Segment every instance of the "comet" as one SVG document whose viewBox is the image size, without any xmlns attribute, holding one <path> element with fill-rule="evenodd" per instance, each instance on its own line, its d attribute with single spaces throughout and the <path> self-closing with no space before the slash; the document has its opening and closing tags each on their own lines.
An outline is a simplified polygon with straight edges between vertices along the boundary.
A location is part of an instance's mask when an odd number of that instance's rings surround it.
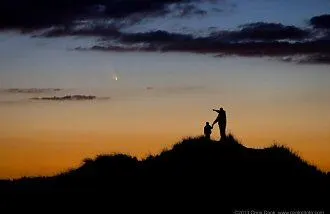
<svg viewBox="0 0 330 214">
<path fill-rule="evenodd" d="M 117 81 L 119 79 L 117 75 L 114 73 L 112 76 L 113 80 Z"/>
</svg>

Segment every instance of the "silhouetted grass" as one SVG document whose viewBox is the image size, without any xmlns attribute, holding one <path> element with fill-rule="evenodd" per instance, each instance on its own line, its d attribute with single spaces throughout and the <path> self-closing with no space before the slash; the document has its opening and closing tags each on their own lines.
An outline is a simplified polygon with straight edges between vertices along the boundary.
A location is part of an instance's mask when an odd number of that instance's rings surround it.
<svg viewBox="0 0 330 214">
<path fill-rule="evenodd" d="M 295 208 L 314 209 L 327 209 L 327 198 L 322 196 L 329 192 L 329 173 L 325 173 L 305 161 L 289 148 L 276 144 L 264 149 L 257 149 L 247 148 L 237 141 L 232 135 L 228 135 L 225 141 L 220 142 L 200 137 L 189 137 L 156 155 L 151 155 L 142 160 L 123 154 L 100 155 L 93 159 L 85 159 L 80 167 L 49 177 L 22 178 L 11 181 L 7 180 L 0 180 L 0 193 L 3 198 L 0 202 L 8 207 L 17 208 L 15 204 L 33 204 L 38 201 L 37 206 L 44 207 L 53 206 L 60 207 L 69 206 L 81 211 L 86 207 L 115 207 L 122 203 L 128 204 L 135 203 L 148 207 L 152 205 L 158 206 L 160 209 L 176 205 L 187 210 L 194 210 L 194 207 L 206 207 L 220 211 L 244 208 L 252 208 L 256 209 L 273 208 L 291 209 Z M 130 208 L 129 205 L 120 208 Z"/>
</svg>

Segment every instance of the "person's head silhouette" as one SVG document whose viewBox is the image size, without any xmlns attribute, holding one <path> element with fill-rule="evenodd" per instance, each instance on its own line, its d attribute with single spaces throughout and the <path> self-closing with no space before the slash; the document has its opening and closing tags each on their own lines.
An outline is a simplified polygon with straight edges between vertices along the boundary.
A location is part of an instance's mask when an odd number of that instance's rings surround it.
<svg viewBox="0 0 330 214">
<path fill-rule="evenodd" d="M 206 122 L 206 125 L 209 125 L 209 122 Z"/>
</svg>

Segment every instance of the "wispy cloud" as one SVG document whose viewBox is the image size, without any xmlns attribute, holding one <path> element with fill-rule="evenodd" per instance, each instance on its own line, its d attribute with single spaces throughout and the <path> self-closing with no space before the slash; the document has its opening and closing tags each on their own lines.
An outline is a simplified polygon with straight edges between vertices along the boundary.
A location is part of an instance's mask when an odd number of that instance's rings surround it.
<svg viewBox="0 0 330 214">
<path fill-rule="evenodd" d="M 59 88 L 7 88 L 9 89 L 4 89 L 0 90 L 1 91 L 11 93 L 16 93 L 33 94 L 40 93 L 57 92 L 63 90 Z"/>
</svg>

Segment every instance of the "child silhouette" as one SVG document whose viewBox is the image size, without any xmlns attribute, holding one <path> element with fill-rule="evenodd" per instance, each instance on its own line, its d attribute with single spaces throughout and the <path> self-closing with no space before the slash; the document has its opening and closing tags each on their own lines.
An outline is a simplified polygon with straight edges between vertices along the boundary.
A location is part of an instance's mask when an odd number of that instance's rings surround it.
<svg viewBox="0 0 330 214">
<path fill-rule="evenodd" d="M 206 122 L 206 124 L 204 128 L 204 134 L 207 139 L 211 139 L 210 138 L 212 131 L 212 126 L 210 126 L 209 122 Z"/>
</svg>

